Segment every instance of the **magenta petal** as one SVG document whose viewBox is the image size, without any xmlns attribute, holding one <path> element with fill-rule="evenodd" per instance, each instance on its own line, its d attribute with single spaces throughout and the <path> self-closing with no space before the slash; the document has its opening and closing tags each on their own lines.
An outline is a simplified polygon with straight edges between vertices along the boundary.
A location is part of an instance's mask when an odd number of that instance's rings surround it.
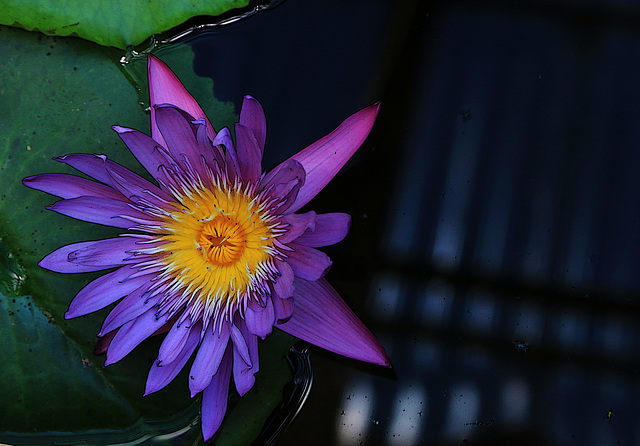
<svg viewBox="0 0 640 446">
<path fill-rule="evenodd" d="M 250 334 L 246 326 L 241 320 L 237 320 L 236 324 L 246 343 L 250 360 L 248 364 L 242 357 L 242 352 L 238 350 L 236 343 L 234 341 L 233 360 L 233 371 L 236 388 L 240 396 L 244 396 L 253 386 L 255 382 L 254 374 L 259 371 L 258 344 L 257 336 Z"/>
<path fill-rule="evenodd" d="M 119 200 L 123 199 L 122 195 L 116 190 L 106 185 L 73 175 L 63 174 L 44 174 L 23 178 L 23 184 L 28 187 L 48 193 L 65 199 L 76 198 L 82 196 L 95 196 L 115 199 Z"/>
<path fill-rule="evenodd" d="M 293 270 L 295 276 L 306 280 L 313 281 L 317 280 L 323 277 L 331 267 L 332 263 L 328 256 L 322 252 L 316 249 L 294 243 L 288 244 L 295 251 L 288 253 L 289 258 L 287 262 Z"/>
<path fill-rule="evenodd" d="M 251 130 L 255 137 L 260 151 L 260 162 L 265 145 L 266 137 L 266 118 L 262 107 L 256 99 L 248 95 L 246 95 L 243 100 L 239 118 L 239 124 Z"/>
<path fill-rule="evenodd" d="M 231 350 L 228 345 L 217 372 L 203 393 L 201 415 L 201 419 L 204 441 L 208 440 L 213 436 L 220 426 L 226 413 L 231 369 L 231 365 L 232 357 Z"/>
<path fill-rule="evenodd" d="M 106 171 L 104 164 L 105 156 L 103 155 L 75 154 L 71 154 L 60 157 L 55 157 L 54 160 L 67 164 L 79 171 L 88 175 L 107 185 L 111 185 L 111 181 Z"/>
<path fill-rule="evenodd" d="M 293 287 L 294 275 L 293 270 L 290 265 L 284 262 L 280 261 L 276 261 L 276 265 L 280 275 L 277 279 L 273 286 L 274 290 L 278 296 L 284 299 L 288 298 L 292 296 L 294 292 L 294 285 Z"/>
<path fill-rule="evenodd" d="M 304 280 L 296 279 L 295 283 L 296 291 L 294 298 L 295 308 L 292 316 L 287 322 L 276 327 L 290 334 L 320 347 L 347 357 L 388 367 L 390 363 L 382 345 L 357 317 L 325 279 L 314 282 L 309 282 Z"/>
<path fill-rule="evenodd" d="M 148 282 L 144 284 L 132 292 L 125 297 L 113 308 L 104 321 L 98 336 L 102 336 L 120 327 L 141 315 L 147 311 L 159 302 L 162 296 L 161 293 L 150 298 L 146 296 L 149 286 Z"/>
<path fill-rule="evenodd" d="M 192 397 L 199 392 L 205 389 L 210 383 L 212 379 L 217 372 L 220 365 L 229 340 L 229 323 L 223 323 L 220 334 L 209 328 L 206 330 L 203 338 L 190 371 L 189 387 L 191 392 Z"/>
<path fill-rule="evenodd" d="M 263 153 L 252 131 L 240 124 L 235 124 L 236 142 L 236 147 L 240 172 L 243 181 L 253 184 L 257 182 L 262 172 L 261 167 L 262 155 Z"/>
<path fill-rule="evenodd" d="M 342 213 L 329 213 L 325 214 L 318 214 L 317 216 L 315 229 L 304 232 L 295 242 L 310 247 L 321 247 L 331 245 L 339 242 L 345 238 L 351 226 L 351 219 L 350 215 Z"/>
<path fill-rule="evenodd" d="M 65 314 L 65 318 L 68 319 L 84 315 L 98 310 L 124 297 L 145 284 L 150 282 L 154 277 L 153 275 L 147 275 L 130 278 L 130 276 L 137 271 L 128 266 L 124 266 L 117 270 L 102 276 L 89 283 L 77 294 L 71 303 L 68 310 Z"/>
<path fill-rule="evenodd" d="M 163 326 L 167 321 L 167 317 L 157 317 L 157 308 L 151 308 L 135 319 L 125 324 L 119 329 L 108 348 L 105 366 L 119 361 L 132 351 L 139 344 Z"/>
<path fill-rule="evenodd" d="M 71 199 L 61 200 L 51 205 L 47 206 L 48 209 L 70 217 L 89 222 L 122 228 L 130 228 L 136 225 L 130 220 L 122 217 L 127 216 L 140 220 L 148 221 L 149 217 L 141 212 L 134 209 L 128 204 L 124 202 L 108 198 L 96 197 L 80 197 Z"/>
<path fill-rule="evenodd" d="M 301 164 L 294 160 L 290 159 L 276 167 L 266 174 L 261 183 L 260 190 L 266 190 L 268 196 L 278 201 L 278 205 L 271 209 L 272 214 L 283 214 L 295 202 L 298 192 L 305 182 L 305 172 Z"/>
<path fill-rule="evenodd" d="M 266 307 L 263 307 L 254 301 L 249 304 L 245 313 L 245 319 L 246 325 L 250 333 L 258 336 L 263 339 L 267 336 L 271 334 L 275 316 L 272 299 L 267 299 Z"/>
<path fill-rule="evenodd" d="M 145 390 L 145 396 L 161 389 L 171 382 L 184 366 L 195 350 L 200 340 L 201 324 L 200 323 L 188 330 L 188 336 L 183 345 L 176 353 L 174 361 L 168 362 L 164 362 L 156 361 L 150 369 Z"/>
<path fill-rule="evenodd" d="M 156 123 L 155 112 L 155 105 L 164 104 L 171 104 L 187 112 L 196 119 L 205 119 L 210 136 L 215 136 L 215 131 L 201 108 L 197 102 L 188 92 L 176 76 L 164 63 L 154 56 L 148 55 L 148 68 L 149 88 L 151 108 L 151 120 L 152 138 L 164 145 L 164 141 Z"/>
<path fill-rule="evenodd" d="M 303 214 L 290 214 L 283 216 L 282 221 L 288 224 L 287 232 L 277 239 L 282 243 L 286 244 L 295 240 L 303 234 L 306 230 L 314 231 L 316 226 L 316 214 L 314 211 L 310 211 Z"/>
<path fill-rule="evenodd" d="M 289 212 L 294 212 L 299 209 L 312 199 L 321 190 L 326 186 L 362 144 L 369 134 L 376 118 L 379 108 L 379 102 L 356 113 L 348 118 L 332 132 L 312 144 L 290 158 L 301 163 L 306 173 L 306 180 L 299 192 L 295 203 L 289 208 Z"/>
</svg>

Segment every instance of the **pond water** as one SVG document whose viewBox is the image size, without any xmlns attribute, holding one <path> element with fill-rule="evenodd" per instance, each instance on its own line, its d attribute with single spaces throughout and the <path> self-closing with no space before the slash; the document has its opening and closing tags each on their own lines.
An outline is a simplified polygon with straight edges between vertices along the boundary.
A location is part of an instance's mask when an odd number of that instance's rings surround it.
<svg viewBox="0 0 640 446">
<path fill-rule="evenodd" d="M 344 117 L 380 99 L 383 105 L 372 135 L 345 169 L 311 204 L 315 210 L 347 211 L 354 218 L 351 233 L 343 243 L 328 250 L 335 264 L 327 277 L 387 348 L 394 371 L 363 365 L 311 347 L 314 382 L 308 400 L 278 444 L 454 445 L 463 444 L 627 445 L 640 443 L 638 351 L 640 311 L 640 134 L 638 130 L 640 89 L 634 57 L 640 47 L 640 27 L 622 14 L 597 14 L 569 2 L 558 2 L 558 8 L 509 7 L 498 2 L 406 2 L 354 1 L 291 2 L 193 42 L 196 73 L 212 77 L 217 97 L 237 103 L 249 92 L 263 103 L 269 124 L 265 168 L 275 164 L 334 128 Z"/>
</svg>

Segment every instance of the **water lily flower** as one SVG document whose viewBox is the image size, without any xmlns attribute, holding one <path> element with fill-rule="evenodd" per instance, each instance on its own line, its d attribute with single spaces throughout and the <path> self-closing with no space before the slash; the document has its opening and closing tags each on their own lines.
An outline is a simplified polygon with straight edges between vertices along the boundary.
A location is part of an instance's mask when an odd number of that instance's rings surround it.
<svg viewBox="0 0 640 446">
<path fill-rule="evenodd" d="M 259 369 L 258 342 L 273 332 L 273 327 L 336 353 L 387 367 L 390 363 L 381 345 L 323 277 L 333 262 L 318 248 L 340 242 L 350 229 L 350 216 L 343 213 L 296 213 L 330 181 L 369 135 L 380 105 L 372 105 L 347 118 L 338 128 L 266 173 L 260 167 L 266 138 L 266 123 L 263 109 L 256 99 L 245 96 L 235 130 L 235 144 L 227 127 L 216 133 L 200 106 L 166 65 L 151 55 L 148 64 L 151 111 L 151 137 L 127 127 L 112 127 L 157 183 L 152 183 L 102 155 L 72 154 L 55 158 L 98 181 L 65 174 L 45 174 L 24 178 L 25 185 L 63 198 L 47 209 L 84 221 L 121 228 L 128 231 L 115 238 L 70 244 L 47 255 L 38 265 L 58 273 L 75 273 L 114 269 L 85 286 L 72 301 L 65 317 L 74 319 L 116 303 L 100 329 L 108 365 L 119 361 L 150 335 L 167 332 L 147 379 L 145 396 L 166 386 L 194 355 L 188 385 L 192 396 L 202 392 L 202 432 L 207 441 L 219 427 L 226 411 L 231 375 L 241 397 L 252 387 Z"/>
</svg>

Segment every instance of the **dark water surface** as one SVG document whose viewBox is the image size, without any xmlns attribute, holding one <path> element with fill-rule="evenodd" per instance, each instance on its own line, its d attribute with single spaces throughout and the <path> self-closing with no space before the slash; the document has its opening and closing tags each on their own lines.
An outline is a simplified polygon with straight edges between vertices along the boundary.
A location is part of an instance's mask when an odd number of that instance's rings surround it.
<svg viewBox="0 0 640 446">
<path fill-rule="evenodd" d="M 329 279 L 383 343 L 393 362 L 393 372 L 371 367 L 311 347 L 315 382 L 307 403 L 278 445 L 392 445 L 532 444 L 596 446 L 640 444 L 640 335 L 640 83 L 637 79 L 640 48 L 640 8 L 616 2 L 546 2 L 543 8 L 527 1 L 510 8 L 511 2 L 404 2 L 361 0 L 312 2 L 289 0 L 282 5 L 194 42 L 196 72 L 213 78 L 216 97 L 239 104 L 244 94 L 251 94 L 264 105 L 269 126 L 264 166 L 265 170 L 332 130 L 347 116 L 380 99 L 383 105 L 372 135 L 339 176 L 307 207 L 319 212 L 346 211 L 354 217 L 351 233 L 343 243 L 326 250 L 335 261 Z"/>
</svg>

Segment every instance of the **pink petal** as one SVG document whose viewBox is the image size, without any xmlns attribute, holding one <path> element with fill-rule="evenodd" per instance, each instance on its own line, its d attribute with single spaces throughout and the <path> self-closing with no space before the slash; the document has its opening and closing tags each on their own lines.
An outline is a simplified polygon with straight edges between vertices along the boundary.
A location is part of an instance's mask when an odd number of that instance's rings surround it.
<svg viewBox="0 0 640 446">
<path fill-rule="evenodd" d="M 23 178 L 23 184 L 28 187 L 48 193 L 65 199 L 76 198 L 82 196 L 95 196 L 122 200 L 123 196 L 116 190 L 106 185 L 73 175 L 63 174 L 44 174 Z"/>
<path fill-rule="evenodd" d="M 225 353 L 217 372 L 203 393 L 201 419 L 204 441 L 208 440 L 213 436 L 220 426 L 226 413 L 231 369 L 232 354 L 230 346 L 227 346 Z"/>
<path fill-rule="evenodd" d="M 351 225 L 351 219 L 350 215 L 342 213 L 329 213 L 317 215 L 315 228 L 305 231 L 295 242 L 310 247 L 319 247 L 328 246 L 342 241 L 347 235 Z"/>
<path fill-rule="evenodd" d="M 264 308 L 254 301 L 249 304 L 245 313 L 245 319 L 246 325 L 250 333 L 265 339 L 265 337 L 271 334 L 274 323 L 275 317 L 274 309 L 272 299 L 267 299 L 266 305 Z"/>
<path fill-rule="evenodd" d="M 254 184 L 258 181 L 262 172 L 261 166 L 262 156 L 263 153 L 252 131 L 246 127 L 240 124 L 235 124 L 236 142 L 236 146 L 240 173 L 243 181 Z"/>
<path fill-rule="evenodd" d="M 240 396 L 244 396 L 253 386 L 255 382 L 254 374 L 259 371 L 258 344 L 257 336 L 250 334 L 245 324 L 240 319 L 236 324 L 246 343 L 250 360 L 248 364 L 242 357 L 242 353 L 238 349 L 234 341 L 233 360 L 233 371 L 236 388 Z"/>
<path fill-rule="evenodd" d="M 171 382 L 184 366 L 195 350 L 199 342 L 202 324 L 198 323 L 197 325 L 187 330 L 188 336 L 184 344 L 177 352 L 173 361 L 161 363 L 159 360 L 154 363 L 150 370 L 146 384 L 145 392 L 145 396 L 161 389 Z"/>
<path fill-rule="evenodd" d="M 83 196 L 77 198 L 61 200 L 45 208 L 70 217 L 89 222 L 122 228 L 130 228 L 136 225 L 133 221 L 122 217 L 127 216 L 153 224 L 147 215 L 132 208 L 128 203 L 108 198 Z"/>
<path fill-rule="evenodd" d="M 295 309 L 291 318 L 286 323 L 275 326 L 285 332 L 318 346 L 347 357 L 389 367 L 390 362 L 381 344 L 357 317 L 325 279 L 314 282 L 296 279 L 295 283 L 296 291 L 294 298 Z"/>
<path fill-rule="evenodd" d="M 156 317 L 157 308 L 151 308 L 135 319 L 127 323 L 120 328 L 111 342 L 107 352 L 107 358 L 105 362 L 105 366 L 119 361 L 132 351 L 133 349 L 155 332 L 167 322 L 167 317 Z"/>
<path fill-rule="evenodd" d="M 328 256 L 322 252 L 316 249 L 294 243 L 288 244 L 295 251 L 288 253 L 289 258 L 287 262 L 293 270 L 295 276 L 306 280 L 313 281 L 317 280 L 323 277 L 331 267 L 332 263 Z"/>
<path fill-rule="evenodd" d="M 220 333 L 215 332 L 210 328 L 207 329 L 202 340 L 189 374 L 189 386 L 192 397 L 209 386 L 214 376 L 217 373 L 229 341 L 229 324 L 224 322 Z"/>
<path fill-rule="evenodd" d="M 65 318 L 68 319 L 91 313 L 113 303 L 129 294 L 146 283 L 149 283 L 155 277 L 152 275 L 145 275 L 131 278 L 130 276 L 137 271 L 128 266 L 124 266 L 117 270 L 99 277 L 84 287 L 75 297 L 71 303 L 68 310 L 65 314 Z"/>
<path fill-rule="evenodd" d="M 306 173 L 306 180 L 299 192 L 295 203 L 289 208 L 289 212 L 294 212 L 302 207 L 320 192 L 338 172 L 362 144 L 370 133 L 378 112 L 380 103 L 376 103 L 356 113 L 348 118 L 332 132 L 312 144 L 290 158 L 299 162 L 303 166 Z"/>
<path fill-rule="evenodd" d="M 151 120 L 152 138 L 166 147 L 165 142 L 161 135 L 156 122 L 156 116 L 155 105 L 166 104 L 171 104 L 187 112 L 196 119 L 205 119 L 210 137 L 215 135 L 215 131 L 201 108 L 197 102 L 188 92 L 176 76 L 164 63 L 154 56 L 148 55 L 148 74 L 151 109 Z"/>
</svg>

